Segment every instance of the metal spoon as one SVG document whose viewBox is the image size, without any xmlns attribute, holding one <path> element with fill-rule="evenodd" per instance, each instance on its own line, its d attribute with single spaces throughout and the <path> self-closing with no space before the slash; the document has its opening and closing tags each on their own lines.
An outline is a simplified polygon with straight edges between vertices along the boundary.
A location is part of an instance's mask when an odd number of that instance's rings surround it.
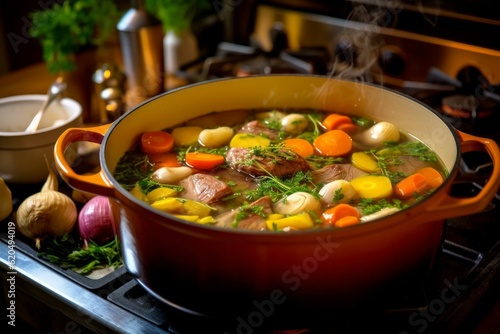
<svg viewBox="0 0 500 334">
<path fill-rule="evenodd" d="M 44 113 L 48 107 L 61 93 L 65 91 L 67 87 L 67 83 L 63 81 L 63 77 L 58 77 L 52 84 L 49 89 L 47 93 L 47 97 L 44 102 L 42 106 L 36 114 L 31 122 L 25 130 L 25 132 L 31 133 L 36 131 L 38 127 Z"/>
</svg>

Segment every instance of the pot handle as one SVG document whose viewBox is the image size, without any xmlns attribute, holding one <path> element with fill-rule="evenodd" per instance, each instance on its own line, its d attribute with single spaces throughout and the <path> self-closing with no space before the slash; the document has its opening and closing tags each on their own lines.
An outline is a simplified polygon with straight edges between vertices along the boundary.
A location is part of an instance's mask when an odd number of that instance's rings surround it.
<svg viewBox="0 0 500 334">
<path fill-rule="evenodd" d="M 112 123 L 99 126 L 84 128 L 70 128 L 66 130 L 60 135 L 55 144 L 54 153 L 56 168 L 64 181 L 73 188 L 100 195 L 111 197 L 115 197 L 114 192 L 114 188 L 101 169 L 100 171 L 94 174 L 84 175 L 75 173 L 65 156 L 65 152 L 70 144 L 80 141 L 86 141 L 100 144 L 111 124 Z"/>
<path fill-rule="evenodd" d="M 431 212 L 433 218 L 440 219 L 450 218 L 472 214 L 476 213 L 486 207 L 491 201 L 499 189 L 500 183 L 500 150 L 496 142 L 490 139 L 474 136 L 457 130 L 458 133 L 462 140 L 461 145 L 462 152 L 482 151 L 486 151 L 492 160 L 493 168 L 490 178 L 481 190 L 476 196 L 467 198 L 457 198 L 445 195 L 443 200 L 428 208 L 427 212 Z"/>
</svg>

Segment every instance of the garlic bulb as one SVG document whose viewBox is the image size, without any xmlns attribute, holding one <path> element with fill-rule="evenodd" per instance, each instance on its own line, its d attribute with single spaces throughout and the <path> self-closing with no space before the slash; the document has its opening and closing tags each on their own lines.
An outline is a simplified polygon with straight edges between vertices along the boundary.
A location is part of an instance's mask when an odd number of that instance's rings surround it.
<svg viewBox="0 0 500 334">
<path fill-rule="evenodd" d="M 18 229 L 22 234 L 31 239 L 35 240 L 35 246 L 40 249 L 42 240 L 48 237 L 61 237 L 73 230 L 77 220 L 77 209 L 75 204 L 70 197 L 58 191 L 58 183 L 56 175 L 46 159 L 47 166 L 49 170 L 49 175 L 40 192 L 30 196 L 23 201 L 16 212 L 15 218 Z"/>
<path fill-rule="evenodd" d="M 73 201 L 66 195 L 57 191 L 47 190 L 32 195 L 23 201 L 17 210 L 16 217 L 17 226 L 20 232 L 27 237 L 35 240 L 35 246 L 40 249 L 42 240 L 49 236 L 56 237 L 61 237 L 73 230 L 77 219 L 77 210 Z"/>
<path fill-rule="evenodd" d="M 162 167 L 153 172 L 151 176 L 151 180 L 164 184 L 173 184 L 193 174 L 194 170 L 189 167 L 184 166 L 180 167 Z"/>
<path fill-rule="evenodd" d="M 326 184 L 321 188 L 319 192 L 321 199 L 326 205 L 330 205 L 342 203 L 349 203 L 353 199 L 357 197 L 357 192 L 353 186 L 349 182 L 345 180 L 335 180 Z"/>
<path fill-rule="evenodd" d="M 308 193 L 304 192 L 297 192 L 290 195 L 285 199 L 281 200 L 274 204 L 273 208 L 273 212 L 283 214 L 293 215 L 306 212 L 319 210 L 321 207 L 321 202 L 312 195 Z"/>
</svg>

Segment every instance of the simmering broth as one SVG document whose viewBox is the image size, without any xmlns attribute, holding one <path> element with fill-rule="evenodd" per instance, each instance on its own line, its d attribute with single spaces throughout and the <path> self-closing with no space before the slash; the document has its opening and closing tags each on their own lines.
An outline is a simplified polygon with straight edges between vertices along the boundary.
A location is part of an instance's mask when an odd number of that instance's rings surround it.
<svg viewBox="0 0 500 334">
<path fill-rule="evenodd" d="M 230 110 L 201 117 L 172 128 L 144 133 L 140 139 L 120 160 L 113 175 L 119 183 L 141 200 L 160 210 L 189 221 L 221 227 L 284 232 L 315 228 L 339 228 L 362 223 L 393 213 L 412 205 L 433 192 L 448 174 L 436 154 L 411 134 L 405 133 L 389 122 L 382 122 L 319 110 L 286 109 L 285 110 Z"/>
</svg>

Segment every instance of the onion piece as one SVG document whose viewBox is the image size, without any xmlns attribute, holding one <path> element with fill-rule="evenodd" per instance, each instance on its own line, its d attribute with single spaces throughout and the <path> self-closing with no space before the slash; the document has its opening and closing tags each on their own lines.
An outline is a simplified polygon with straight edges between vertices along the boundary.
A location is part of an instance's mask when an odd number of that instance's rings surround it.
<svg viewBox="0 0 500 334">
<path fill-rule="evenodd" d="M 305 192 L 295 192 L 284 199 L 274 204 L 273 208 L 273 212 L 282 214 L 295 215 L 306 212 L 312 211 L 316 211 L 320 209 L 321 205 L 320 201 L 310 194 Z"/>
<path fill-rule="evenodd" d="M 394 124 L 387 122 L 379 122 L 361 133 L 353 138 L 356 144 L 361 144 L 362 147 L 367 148 L 377 148 L 382 147 L 384 143 L 389 141 L 393 141 L 397 142 L 400 138 L 400 133 L 398 129 Z"/>
<path fill-rule="evenodd" d="M 352 200 L 358 197 L 358 193 L 354 188 L 348 181 L 340 179 L 341 180 L 335 180 L 326 184 L 320 189 L 319 194 L 321 196 L 321 200 L 326 206 L 330 206 L 335 205 L 341 203 L 348 203 Z"/>
<path fill-rule="evenodd" d="M 116 236 L 116 231 L 119 218 L 119 209 L 118 205 L 114 200 L 107 197 L 98 195 L 89 200 L 82 208 L 78 216 L 78 229 L 84 243 L 84 248 L 87 248 L 90 241 L 94 242 L 99 245 L 103 245 L 113 240 Z"/>
</svg>

